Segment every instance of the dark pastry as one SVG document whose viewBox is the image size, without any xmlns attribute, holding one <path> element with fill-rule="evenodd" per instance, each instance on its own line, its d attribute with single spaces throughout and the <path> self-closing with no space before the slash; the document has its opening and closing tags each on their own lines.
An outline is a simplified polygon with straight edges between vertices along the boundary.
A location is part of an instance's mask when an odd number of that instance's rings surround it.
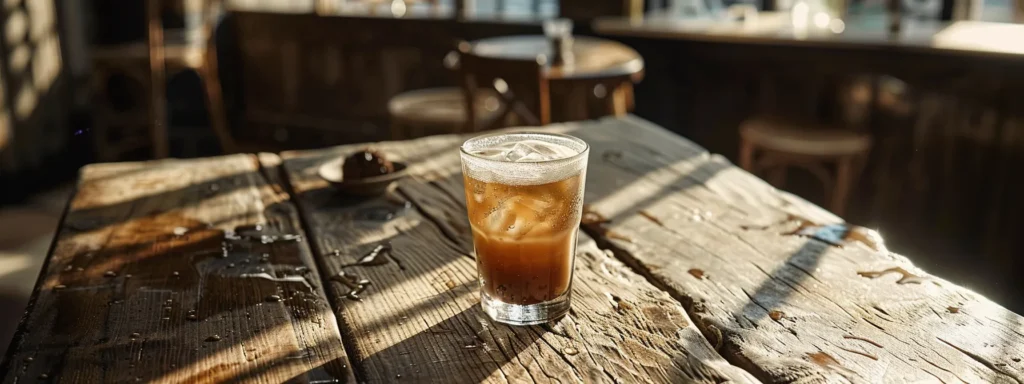
<svg viewBox="0 0 1024 384">
<path fill-rule="evenodd" d="M 384 154 L 372 149 L 367 149 L 362 151 L 355 153 L 346 158 L 343 164 L 343 174 L 345 179 L 359 179 L 366 178 L 388 174 L 394 172 L 394 167 Z"/>
</svg>

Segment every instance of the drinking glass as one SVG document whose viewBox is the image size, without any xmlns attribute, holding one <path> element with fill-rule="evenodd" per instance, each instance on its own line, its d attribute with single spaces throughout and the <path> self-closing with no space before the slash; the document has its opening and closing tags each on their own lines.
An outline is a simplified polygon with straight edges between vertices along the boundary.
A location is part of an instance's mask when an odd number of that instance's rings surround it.
<svg viewBox="0 0 1024 384">
<path fill-rule="evenodd" d="M 461 155 L 469 220 L 471 225 L 476 256 L 482 308 L 495 321 L 516 325 L 540 324 L 565 315 L 570 306 L 572 280 L 578 230 L 580 222 L 589 147 L 586 142 L 572 136 L 550 133 L 499 133 L 472 138 L 461 146 Z"/>
</svg>

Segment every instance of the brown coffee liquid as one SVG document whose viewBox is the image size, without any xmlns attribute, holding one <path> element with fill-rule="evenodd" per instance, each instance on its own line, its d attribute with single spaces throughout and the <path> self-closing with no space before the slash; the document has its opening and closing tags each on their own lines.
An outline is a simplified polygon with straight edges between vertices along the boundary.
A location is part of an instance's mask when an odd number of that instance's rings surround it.
<svg viewBox="0 0 1024 384">
<path fill-rule="evenodd" d="M 570 286 L 582 196 L 581 176 L 578 174 L 559 181 L 536 185 L 512 185 L 484 182 L 465 176 L 468 213 L 473 232 L 480 280 L 483 292 L 502 302 L 521 305 L 536 304 L 554 299 L 566 293 Z"/>
</svg>

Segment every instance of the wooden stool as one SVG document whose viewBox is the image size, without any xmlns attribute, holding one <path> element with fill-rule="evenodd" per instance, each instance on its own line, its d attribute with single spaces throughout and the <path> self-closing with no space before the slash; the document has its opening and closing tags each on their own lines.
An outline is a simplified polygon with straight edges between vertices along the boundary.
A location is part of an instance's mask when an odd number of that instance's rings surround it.
<svg viewBox="0 0 1024 384">
<path fill-rule="evenodd" d="M 752 174 L 765 169 L 771 170 L 768 179 L 774 186 L 781 187 L 785 180 L 785 169 L 790 166 L 798 166 L 807 170 L 822 182 L 829 200 L 829 207 L 836 215 L 842 215 L 854 180 L 861 171 L 867 159 L 872 143 L 870 135 L 835 128 L 796 123 L 777 119 L 762 117 L 754 117 L 743 122 L 740 127 L 740 166 Z M 834 178 L 827 166 L 834 162 L 836 170 Z"/>
<path fill-rule="evenodd" d="M 450 88 L 433 88 L 416 90 L 402 93 L 390 99 L 388 103 L 388 109 L 391 122 L 391 131 L 392 139 L 406 139 L 418 137 L 431 133 L 461 133 L 467 125 L 466 101 L 462 89 L 455 87 Z M 475 101 L 476 111 L 475 115 L 477 119 L 491 119 L 497 114 L 499 104 L 496 96 L 480 93 Z"/>
</svg>

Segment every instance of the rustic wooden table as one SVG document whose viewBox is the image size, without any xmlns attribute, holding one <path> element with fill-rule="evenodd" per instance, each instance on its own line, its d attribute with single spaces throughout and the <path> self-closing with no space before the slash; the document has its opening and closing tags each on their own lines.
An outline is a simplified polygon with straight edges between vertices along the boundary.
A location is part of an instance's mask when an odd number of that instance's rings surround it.
<svg viewBox="0 0 1024 384">
<path fill-rule="evenodd" d="M 909 261 L 867 241 L 830 245 L 828 228 L 807 227 L 806 221 L 838 223 L 840 218 L 769 185 L 692 143 L 636 117 L 544 127 L 579 136 L 592 146 L 586 193 L 588 208 L 578 253 L 571 314 L 544 326 L 510 327 L 492 322 L 479 310 L 471 237 L 467 224 L 457 148 L 463 137 L 441 136 L 375 145 L 411 164 L 411 174 L 387 197 L 359 200 L 340 196 L 315 175 L 318 164 L 358 149 L 363 145 L 281 154 L 237 155 L 203 159 L 91 165 L 85 168 L 20 328 L 0 368 L 4 383 L 33 381 L 92 382 L 152 381 L 173 382 L 245 381 L 444 382 L 920 382 L 1020 382 L 1024 377 L 1024 319 L 977 294 L 916 269 Z M 370 281 L 357 295 L 353 275 Z M 380 261 L 351 265 L 371 253 Z"/>
</svg>

